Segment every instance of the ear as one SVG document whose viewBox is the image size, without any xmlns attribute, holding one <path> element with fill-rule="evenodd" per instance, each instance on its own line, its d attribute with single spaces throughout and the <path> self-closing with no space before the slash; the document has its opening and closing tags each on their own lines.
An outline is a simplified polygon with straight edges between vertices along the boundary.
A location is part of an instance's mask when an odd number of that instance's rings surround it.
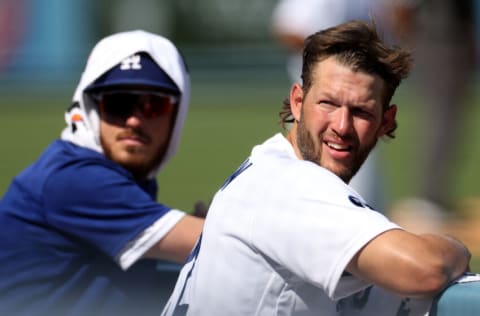
<svg viewBox="0 0 480 316">
<path fill-rule="evenodd" d="M 382 123 L 379 129 L 377 137 L 381 137 L 387 134 L 387 132 L 391 130 L 394 127 L 395 123 L 396 116 L 397 110 L 397 106 L 394 104 L 388 107 L 383 114 L 382 121 Z"/>
<path fill-rule="evenodd" d="M 292 115 L 295 120 L 295 121 L 299 121 L 301 116 L 301 111 L 303 103 L 303 91 L 301 86 L 297 83 L 295 83 L 292 87 L 290 93 L 290 103 L 291 111 Z"/>
</svg>

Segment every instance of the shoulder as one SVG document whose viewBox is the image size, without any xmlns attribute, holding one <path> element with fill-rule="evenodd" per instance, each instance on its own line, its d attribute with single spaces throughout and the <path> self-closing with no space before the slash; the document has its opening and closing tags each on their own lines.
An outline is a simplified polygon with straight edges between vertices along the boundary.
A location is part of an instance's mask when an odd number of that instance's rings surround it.
<svg viewBox="0 0 480 316">
<path fill-rule="evenodd" d="M 72 184 L 81 183 L 73 180 L 80 179 L 95 179 L 102 176 L 105 173 L 122 174 L 125 178 L 129 173 L 118 165 L 107 159 L 101 154 L 86 148 L 81 147 L 69 142 L 61 140 L 54 140 L 44 151 L 39 158 L 24 170 L 16 177 L 15 181 L 23 186 L 27 188 L 31 188 L 31 191 L 43 195 L 45 187 L 57 187 L 62 188 L 68 183 Z"/>
<path fill-rule="evenodd" d="M 41 165 L 47 171 L 43 188 L 43 192 L 46 199 L 53 196 L 57 200 L 61 200 L 65 198 L 77 199 L 83 197 L 97 197 L 101 194 L 106 194 L 114 188 L 135 186 L 133 187 L 138 187 L 130 173 L 119 165 L 106 158 L 101 154 L 89 149 L 81 147 L 71 143 L 63 141 L 56 141 L 50 148 Z"/>
<path fill-rule="evenodd" d="M 271 197 L 284 203 L 291 201 L 298 203 L 302 201 L 321 201 L 333 205 L 338 204 L 347 207 L 363 207 L 367 206 L 364 200 L 355 190 L 345 183 L 336 175 L 330 171 L 312 162 L 299 159 L 287 139 L 282 134 L 277 134 L 261 144 L 254 147 L 248 161 L 251 166 L 247 176 L 239 177 L 235 187 L 241 185 L 251 190 L 253 185 L 260 190 L 265 190 L 265 194 L 261 195 L 260 199 L 265 200 Z M 284 196 L 290 198 L 280 198 Z"/>
<path fill-rule="evenodd" d="M 108 159 L 102 154 L 87 148 L 76 145 L 67 141 L 59 140 L 51 145 L 46 157 L 47 163 L 55 168 L 55 175 L 60 176 L 65 176 L 69 175 L 81 177 L 86 177 L 91 174 L 96 178 L 100 178 L 105 173 L 119 173 L 127 177 L 129 174 L 126 170 L 116 163 Z"/>
</svg>

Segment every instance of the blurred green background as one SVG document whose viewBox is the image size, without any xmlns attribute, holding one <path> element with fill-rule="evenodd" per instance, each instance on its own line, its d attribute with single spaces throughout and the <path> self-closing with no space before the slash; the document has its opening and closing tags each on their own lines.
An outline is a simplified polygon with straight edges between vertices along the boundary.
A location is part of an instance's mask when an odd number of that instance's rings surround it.
<svg viewBox="0 0 480 316">
<path fill-rule="evenodd" d="M 172 39 L 184 54 L 191 71 L 192 81 L 191 105 L 178 153 L 159 176 L 160 187 L 159 200 L 169 205 L 189 211 L 197 200 L 209 202 L 220 185 L 248 155 L 252 146 L 281 131 L 277 123 L 281 102 L 288 94 L 290 84 L 285 68 L 287 53 L 273 38 L 270 27 L 270 14 L 277 0 L 102 0 L 2 0 L 0 4 L 0 197 L 12 178 L 36 158 L 51 141 L 59 136 L 64 125 L 63 112 L 68 106 L 90 50 L 99 39 L 114 32 L 135 29 L 143 29 L 161 34 Z M 423 123 L 419 113 L 422 103 L 415 93 L 419 83 L 413 78 L 407 80 L 394 97 L 394 101 L 399 105 L 397 139 L 379 143 L 381 167 L 388 209 L 397 202 L 417 195 L 416 187 L 418 171 L 416 161 L 423 150 L 418 138 Z M 472 80 L 469 102 L 470 108 L 463 126 L 463 136 L 457 139 L 456 161 L 452 168 L 454 176 L 451 187 L 451 195 L 460 206 L 467 201 L 476 201 L 480 193 L 477 184 L 480 173 L 480 143 L 476 140 L 480 132 L 480 105 L 477 80 Z"/>
<path fill-rule="evenodd" d="M 233 78 L 227 82 L 193 77 L 192 100 L 178 153 L 160 175 L 160 200 L 170 205 L 189 210 L 197 200 L 209 201 L 217 189 L 223 182 L 249 154 L 252 146 L 261 142 L 281 129 L 278 123 L 278 114 L 282 100 L 287 94 L 290 85 L 287 78 L 271 77 L 267 74 L 258 74 L 253 78 Z M 20 91 L 13 96 L 0 96 L 1 109 L 0 124 L 0 142 L 2 146 L 2 155 L 0 167 L 0 191 L 4 192 L 13 176 L 31 163 L 52 140 L 58 137 L 64 126 L 63 112 L 70 103 L 71 95 L 62 91 L 52 95 Z M 393 99 L 399 106 L 398 118 L 399 126 L 396 139 L 378 142 L 387 198 L 391 203 L 416 194 L 415 188 L 417 169 L 415 162 L 416 156 L 422 149 L 417 139 L 420 121 L 416 113 L 420 105 L 412 92 L 412 83 L 408 80 Z M 475 199 L 478 195 L 477 179 L 480 172 L 480 143 L 475 140 L 480 133 L 478 121 L 480 117 L 478 94 L 472 93 L 470 114 L 464 125 L 464 137 L 458 140 L 460 149 L 458 153 L 452 194 L 459 202 L 469 199 Z"/>
</svg>

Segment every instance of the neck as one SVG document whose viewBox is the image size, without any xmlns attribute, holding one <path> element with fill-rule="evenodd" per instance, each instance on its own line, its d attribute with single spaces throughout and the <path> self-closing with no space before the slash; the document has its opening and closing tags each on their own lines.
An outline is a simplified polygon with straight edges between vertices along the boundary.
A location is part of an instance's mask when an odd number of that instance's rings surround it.
<svg viewBox="0 0 480 316">
<path fill-rule="evenodd" d="M 293 148 L 296 155 L 299 159 L 303 160 L 303 157 L 298 147 L 297 142 L 297 122 L 293 123 L 289 131 L 286 136 L 286 139 L 289 141 Z"/>
</svg>

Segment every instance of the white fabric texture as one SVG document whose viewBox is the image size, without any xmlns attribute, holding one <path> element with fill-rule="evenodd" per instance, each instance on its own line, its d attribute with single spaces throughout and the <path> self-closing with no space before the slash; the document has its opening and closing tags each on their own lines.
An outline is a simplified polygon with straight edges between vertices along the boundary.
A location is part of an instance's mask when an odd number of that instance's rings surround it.
<svg viewBox="0 0 480 316">
<path fill-rule="evenodd" d="M 181 96 L 177 116 L 170 143 L 165 156 L 157 168 L 150 173 L 149 177 L 153 178 L 176 152 L 179 144 L 181 133 L 188 108 L 190 95 L 190 78 L 184 60 L 174 45 L 167 39 L 158 35 L 139 30 L 118 33 L 107 37 L 98 42 L 89 55 L 86 66 L 73 97 L 73 104 L 77 103 L 79 107 L 73 107 L 64 115 L 68 126 L 61 132 L 61 138 L 81 146 L 103 153 L 99 140 L 99 117 L 93 102 L 83 90 L 93 82 L 124 59 L 136 53 L 147 52 L 152 58 L 170 77 L 181 91 Z"/>
<path fill-rule="evenodd" d="M 364 200 L 352 189 L 331 172 L 313 163 L 297 158 L 290 143 L 280 133 L 254 148 L 244 170 L 218 191 L 213 200 L 205 224 L 199 253 L 190 277 L 186 277 L 193 263 L 189 263 L 182 271 L 174 293 L 164 313 L 170 315 L 177 301 L 189 305 L 187 315 L 338 315 L 337 306 L 339 300 L 366 288 L 369 284 L 351 275 L 344 275 L 345 268 L 355 254 L 368 242 L 382 232 L 400 228 L 381 214 L 368 208 Z"/>
</svg>

